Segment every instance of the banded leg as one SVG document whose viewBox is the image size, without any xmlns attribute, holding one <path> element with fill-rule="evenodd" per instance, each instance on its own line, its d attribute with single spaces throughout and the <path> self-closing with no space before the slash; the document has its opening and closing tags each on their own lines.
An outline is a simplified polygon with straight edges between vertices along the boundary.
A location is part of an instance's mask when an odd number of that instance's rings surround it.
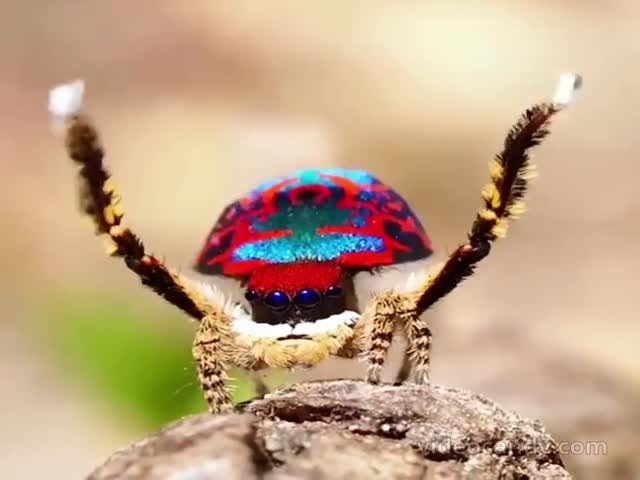
<svg viewBox="0 0 640 480">
<path fill-rule="evenodd" d="M 225 384 L 227 378 L 225 364 L 227 356 L 225 352 L 225 336 L 221 333 L 227 331 L 222 320 L 216 314 L 211 314 L 204 317 L 201 322 L 193 344 L 192 353 L 195 360 L 199 378 L 208 406 L 210 413 L 214 414 L 231 411 L 233 407 L 230 394 Z"/>
<path fill-rule="evenodd" d="M 489 163 L 490 181 L 481 192 L 484 206 L 478 213 L 469 233 L 467 241 L 458 247 L 440 267 L 420 285 L 408 294 L 389 292 L 379 295 L 373 302 L 372 310 L 373 332 L 377 330 L 376 324 L 381 317 L 394 317 L 402 322 L 409 342 L 409 353 L 414 363 L 417 384 L 428 382 L 431 336 L 431 332 L 419 318 L 429 307 L 449 293 L 466 278 L 472 275 L 477 264 L 489 254 L 493 241 L 506 236 L 509 220 L 518 218 L 525 210 L 523 199 L 534 172 L 528 153 L 531 148 L 540 144 L 547 135 L 551 118 L 570 103 L 574 92 L 580 85 L 580 77 L 571 75 L 561 77 L 553 103 L 542 103 L 529 108 L 507 134 L 502 151 Z M 369 367 L 368 381 L 376 383 L 379 379 L 375 374 L 381 370 L 380 357 L 384 358 L 380 341 L 374 342 L 373 333 L 367 352 Z"/>
<path fill-rule="evenodd" d="M 431 333 L 426 324 L 419 316 L 415 314 L 414 304 L 409 296 L 393 292 L 389 292 L 379 296 L 374 300 L 372 312 L 367 317 L 371 323 L 371 331 L 366 353 L 368 365 L 367 374 L 367 381 L 375 384 L 380 382 L 383 365 L 386 358 L 397 326 L 402 326 L 408 343 L 404 361 L 409 364 L 403 365 L 404 373 L 408 378 L 411 368 L 408 359 L 413 363 L 415 376 L 418 383 L 427 383 L 430 359 Z"/>
<path fill-rule="evenodd" d="M 97 235 L 107 235 L 107 253 L 112 256 L 122 258 L 127 267 L 139 277 L 141 282 L 169 302 L 201 323 L 193 349 L 200 377 L 211 411 L 225 410 L 230 403 L 229 395 L 224 388 L 224 347 L 229 344 L 230 320 L 225 313 L 224 298 L 219 301 L 206 298 L 185 279 L 167 267 L 162 261 L 146 252 L 142 242 L 130 229 L 122 225 L 123 212 L 120 205 L 120 199 L 109 181 L 110 175 L 103 164 L 104 154 L 96 129 L 86 116 L 80 114 L 82 90 L 82 84 L 69 84 L 53 89 L 50 98 L 50 109 L 58 121 L 63 123 L 68 155 L 78 167 L 80 205 L 83 212 L 93 220 Z"/>
<path fill-rule="evenodd" d="M 166 266 L 160 260 L 146 252 L 143 243 L 130 229 L 121 224 L 123 213 L 119 198 L 109 180 L 110 176 L 103 164 L 104 151 L 99 141 L 97 131 L 86 117 L 78 115 L 68 118 L 66 132 L 66 146 L 68 154 L 78 167 L 80 202 L 83 212 L 93 220 L 98 235 L 107 234 L 107 251 L 109 255 L 122 258 L 128 268 L 137 274 L 142 282 L 168 301 L 199 321 L 210 309 L 200 295 L 190 289 L 188 283 Z"/>
<path fill-rule="evenodd" d="M 413 364 L 414 378 L 415 383 L 421 384 L 425 384 L 429 382 L 432 335 L 424 319 L 410 314 L 401 319 L 408 341 L 408 346 L 404 361 L 409 365 Z"/>
<path fill-rule="evenodd" d="M 366 377 L 368 382 L 376 384 L 380 383 L 383 366 L 388 354 L 399 317 L 406 306 L 406 300 L 402 295 L 391 293 L 378 298 L 374 305 L 375 308 L 365 313 L 365 321 L 371 321 L 371 327 L 368 340 L 366 347 L 366 357 L 368 365 Z"/>
</svg>

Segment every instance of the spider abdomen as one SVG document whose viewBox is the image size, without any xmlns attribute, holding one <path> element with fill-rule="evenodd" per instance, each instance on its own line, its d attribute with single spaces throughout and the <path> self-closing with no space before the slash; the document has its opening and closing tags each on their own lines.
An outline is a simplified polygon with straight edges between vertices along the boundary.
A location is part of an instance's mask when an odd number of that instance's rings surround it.
<svg viewBox="0 0 640 480">
<path fill-rule="evenodd" d="M 287 264 L 305 262 L 334 262 L 344 268 L 356 271 L 417 260 L 428 256 L 432 251 L 430 241 L 421 223 L 403 198 L 392 189 L 364 171 L 340 169 L 308 169 L 265 182 L 247 195 L 226 207 L 210 234 L 197 260 L 196 269 L 203 273 L 247 278 L 259 267 L 270 264 Z"/>
</svg>

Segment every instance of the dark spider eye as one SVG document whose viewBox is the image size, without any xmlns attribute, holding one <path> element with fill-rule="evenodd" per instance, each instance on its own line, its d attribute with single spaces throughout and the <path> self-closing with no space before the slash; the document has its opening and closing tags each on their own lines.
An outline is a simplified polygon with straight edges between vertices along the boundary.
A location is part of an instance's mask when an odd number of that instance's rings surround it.
<svg viewBox="0 0 640 480">
<path fill-rule="evenodd" d="M 257 301 L 260 297 L 260 295 L 256 290 L 252 289 L 248 289 L 245 293 L 245 299 L 250 302 Z"/>
<path fill-rule="evenodd" d="M 283 310 L 287 308 L 290 302 L 288 295 L 284 292 L 280 291 L 271 291 L 265 296 L 264 301 L 267 306 L 274 310 Z"/>
<path fill-rule="evenodd" d="M 310 289 L 304 289 L 299 291 L 293 300 L 295 304 L 303 308 L 312 308 L 316 306 L 321 302 L 321 298 L 320 294 L 316 290 Z"/>
<path fill-rule="evenodd" d="M 340 297 L 342 294 L 342 288 L 339 286 L 331 286 L 326 289 L 325 294 L 328 297 Z"/>
</svg>

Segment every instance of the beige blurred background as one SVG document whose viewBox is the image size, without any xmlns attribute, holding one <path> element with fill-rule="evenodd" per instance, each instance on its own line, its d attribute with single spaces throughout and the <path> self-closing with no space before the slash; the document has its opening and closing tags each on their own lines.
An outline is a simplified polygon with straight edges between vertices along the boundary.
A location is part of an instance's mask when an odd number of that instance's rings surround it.
<svg viewBox="0 0 640 480">
<path fill-rule="evenodd" d="M 48 87 L 81 76 L 87 80 L 89 109 L 100 128 L 130 222 L 153 251 L 188 269 L 221 208 L 259 181 L 305 166 L 341 166 L 367 169 L 403 193 L 417 210 L 441 255 L 463 238 L 477 208 L 488 159 L 498 150 L 507 130 L 527 105 L 549 97 L 560 72 L 579 71 L 586 81 L 574 108 L 556 118 L 551 138 L 536 152 L 540 175 L 529 197 L 530 211 L 479 269 L 478 274 L 434 309 L 435 348 L 434 377 L 448 384 L 474 384 L 456 378 L 483 378 L 496 362 L 528 362 L 526 350 L 501 360 L 499 346 L 478 355 L 451 354 L 470 336 L 487 334 L 505 323 L 527 342 L 534 338 L 589 370 L 593 365 L 607 381 L 636 393 L 639 382 L 640 299 L 637 288 L 640 199 L 638 195 L 640 99 L 638 91 L 640 6 L 634 0 L 600 1 L 345 1 L 182 2 L 165 0 L 93 2 L 0 1 L 0 101 L 4 114 L 0 118 L 0 215 L 2 219 L 0 297 L 5 308 L 0 323 L 0 468 L 7 477 L 79 478 L 115 449 L 138 437 L 115 412 L 95 403 L 90 392 L 67 370 L 65 375 L 24 326 L 42 297 L 60 289 L 75 292 L 109 290 L 132 299 L 149 312 L 169 312 L 118 263 L 104 258 L 98 241 L 77 217 L 73 172 L 58 140 L 50 134 L 46 106 Z M 593 409 L 616 414 L 623 423 L 628 411 L 604 402 Z M 568 412 L 590 399 L 579 396 L 561 401 Z M 515 373 L 520 397 L 527 398 L 527 375 Z M 638 478 L 625 465 L 610 478 Z M 525 414 L 537 415 L 538 409 L 523 407 Z M 41 323 L 55 330 L 55 321 Z"/>
</svg>

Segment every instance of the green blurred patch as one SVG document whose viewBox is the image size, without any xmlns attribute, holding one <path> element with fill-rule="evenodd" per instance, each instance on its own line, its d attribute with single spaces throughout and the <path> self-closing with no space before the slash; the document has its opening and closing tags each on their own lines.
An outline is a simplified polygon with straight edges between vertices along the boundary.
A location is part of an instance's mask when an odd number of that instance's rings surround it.
<svg viewBox="0 0 640 480">
<path fill-rule="evenodd" d="M 120 297 L 79 293 L 59 295 L 45 304 L 35 332 L 46 332 L 41 338 L 48 348 L 54 361 L 60 364 L 61 370 L 73 380 L 89 386 L 108 406 L 133 419 L 144 429 L 157 428 L 182 416 L 206 410 L 191 354 L 191 344 L 195 328 L 181 315 L 168 315 L 164 318 L 137 306 L 132 302 Z M 254 384 L 244 371 L 233 370 L 231 374 L 235 402 L 245 401 L 255 396 Z M 278 382 L 283 376 L 277 374 L 269 383 Z"/>
</svg>

